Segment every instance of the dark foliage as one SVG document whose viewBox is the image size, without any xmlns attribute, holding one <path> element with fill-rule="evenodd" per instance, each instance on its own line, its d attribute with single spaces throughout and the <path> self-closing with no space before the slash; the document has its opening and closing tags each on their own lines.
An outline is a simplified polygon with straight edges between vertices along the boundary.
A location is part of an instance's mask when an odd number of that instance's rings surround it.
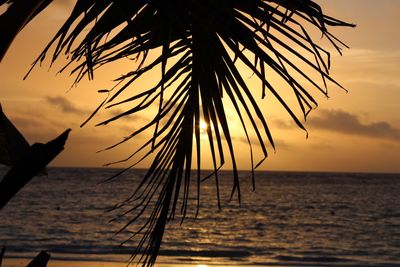
<svg viewBox="0 0 400 267">
<path fill-rule="evenodd" d="M 127 141 L 144 131 L 154 131 L 153 136 L 123 162 L 142 154 L 138 162 L 156 152 L 152 163 L 142 181 L 135 189 L 130 199 L 116 207 L 124 210 L 123 215 L 133 217 L 121 231 L 149 212 L 144 223 L 133 235 L 139 238 L 139 244 L 133 254 L 132 261 L 140 253 L 143 266 L 151 266 L 155 263 L 167 221 L 175 217 L 179 212 L 183 221 L 188 211 L 190 188 L 194 185 L 197 189 L 197 208 L 200 201 L 201 178 L 200 174 L 201 158 L 200 123 L 201 117 L 207 124 L 208 147 L 213 159 L 215 180 L 219 199 L 218 171 L 228 157 L 233 167 L 233 180 L 232 197 L 236 193 L 240 203 L 240 185 L 233 142 L 223 99 L 223 94 L 230 100 L 242 125 L 248 142 L 253 171 L 267 156 L 267 146 L 274 144 L 267 122 L 256 101 L 255 95 L 266 96 L 267 91 L 276 98 L 300 128 L 304 129 L 301 121 L 276 88 L 271 84 L 270 74 L 277 76 L 292 90 L 304 117 L 317 105 L 312 90 L 328 95 L 327 82 L 339 85 L 329 76 L 330 56 L 328 51 L 316 44 L 307 30 L 313 28 L 318 30 L 333 46 L 339 53 L 343 44 L 327 30 L 333 26 L 354 26 L 324 14 L 318 4 L 310 0 L 172 0 L 168 1 L 146 0 L 118 0 L 112 1 L 78 0 L 70 16 L 51 42 L 35 63 L 42 62 L 52 48 L 51 62 L 65 53 L 71 62 L 64 68 L 70 67 L 78 82 L 87 75 L 91 80 L 94 76 L 94 70 L 105 64 L 126 58 L 138 59 L 137 68 L 117 79 L 117 85 L 109 90 L 100 90 L 109 93 L 108 97 L 89 119 L 100 109 L 131 103 L 130 109 L 99 124 L 106 125 L 120 118 L 143 111 L 155 103 L 160 108 L 152 120 L 110 149 Z M 120 94 L 151 69 L 161 69 L 161 75 L 157 85 L 123 100 Z M 238 69 L 238 61 L 250 69 L 261 82 L 261 91 L 249 87 Z M 263 158 L 260 162 L 253 162 L 253 151 L 254 141 L 261 147 Z M 321 76 L 322 86 L 310 77 L 316 73 Z M 148 55 L 154 51 L 160 53 L 154 59 Z M 249 135 L 250 128 L 256 137 L 255 141 Z M 198 169 L 197 175 L 192 176 L 191 169 Z M 298 62 L 307 67 L 308 72 L 301 68 Z"/>
</svg>

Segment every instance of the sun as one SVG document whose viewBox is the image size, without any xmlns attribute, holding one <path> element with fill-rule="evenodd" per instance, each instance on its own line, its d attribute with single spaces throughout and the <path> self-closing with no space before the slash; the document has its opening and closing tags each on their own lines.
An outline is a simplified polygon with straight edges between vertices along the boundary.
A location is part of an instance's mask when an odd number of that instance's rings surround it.
<svg viewBox="0 0 400 267">
<path fill-rule="evenodd" d="M 200 119 L 199 126 L 200 130 L 203 132 L 205 132 L 207 130 L 208 126 L 208 125 L 205 121 L 201 120 Z"/>
</svg>

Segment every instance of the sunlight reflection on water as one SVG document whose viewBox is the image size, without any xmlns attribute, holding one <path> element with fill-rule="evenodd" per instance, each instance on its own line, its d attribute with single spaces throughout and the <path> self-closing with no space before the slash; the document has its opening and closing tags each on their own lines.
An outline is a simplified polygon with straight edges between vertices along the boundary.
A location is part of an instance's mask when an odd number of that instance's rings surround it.
<svg viewBox="0 0 400 267">
<path fill-rule="evenodd" d="M 181 226 L 179 217 L 168 226 L 160 254 L 160 263 L 187 263 L 208 266 L 213 264 L 234 265 L 259 265 L 278 264 L 296 266 L 318 266 L 322 264 L 333 266 L 386 266 L 400 264 L 400 214 L 398 210 L 400 203 L 400 179 L 399 175 L 364 174 L 289 173 L 273 173 L 259 172 L 257 176 L 257 191 L 252 194 L 249 173 L 242 173 L 243 202 L 241 208 L 236 201 L 229 201 L 231 185 L 230 173 L 222 173 L 223 209 L 218 211 L 213 179 L 203 184 L 201 203 L 201 211 L 197 219 L 193 219 L 196 209 L 188 211 L 189 217 Z M 87 259 L 127 261 L 135 243 L 130 243 L 128 247 L 119 247 L 120 243 L 128 237 L 127 233 L 115 236 L 115 232 L 120 228 L 124 221 L 108 223 L 116 214 L 104 212 L 116 202 L 128 198 L 134 184 L 144 171 L 133 171 L 130 178 L 125 178 L 110 184 L 98 185 L 99 181 L 109 177 L 115 171 L 108 169 L 58 169 L 51 169 L 47 178 L 36 178 L 5 207 L 0 214 L 0 246 L 7 245 L 7 256 L 32 255 L 44 248 L 57 258 Z M 195 204 L 197 198 L 193 197 L 190 201 Z"/>
</svg>

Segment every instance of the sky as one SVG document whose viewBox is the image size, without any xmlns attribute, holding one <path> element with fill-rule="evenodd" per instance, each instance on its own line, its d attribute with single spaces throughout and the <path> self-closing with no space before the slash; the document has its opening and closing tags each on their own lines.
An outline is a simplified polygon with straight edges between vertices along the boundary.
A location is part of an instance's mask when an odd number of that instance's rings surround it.
<svg viewBox="0 0 400 267">
<path fill-rule="evenodd" d="M 333 53 L 331 75 L 349 91 L 348 93 L 335 86 L 329 86 L 330 98 L 318 97 L 319 107 L 313 111 L 304 124 L 308 132 L 308 139 L 305 132 L 296 127 L 288 115 L 280 109 L 271 109 L 275 105 L 260 104 L 267 115 L 276 144 L 276 151 L 271 150 L 268 158 L 258 170 L 325 171 L 374 172 L 400 172 L 400 29 L 400 0 L 380 0 L 378 5 L 374 0 L 319 0 L 318 2 L 327 14 L 358 25 L 354 28 L 339 28 L 332 31 L 351 48 L 345 49 L 342 56 Z M 50 40 L 67 16 L 70 9 L 70 1 L 59 0 L 23 30 L 14 42 L 0 65 L 0 101 L 7 116 L 26 137 L 29 142 L 48 142 L 68 127 L 73 129 L 65 149 L 51 165 L 56 166 L 74 166 L 99 167 L 106 163 L 123 159 L 145 140 L 142 136 L 124 146 L 101 153 L 96 152 L 120 140 L 146 121 L 144 117 L 131 117 L 105 127 L 95 127 L 96 122 L 118 112 L 102 113 L 83 128 L 78 127 L 101 102 L 104 96 L 96 92 L 98 89 L 109 88 L 115 83 L 111 81 L 132 67 L 126 62 L 104 67 L 96 73 L 94 81 L 83 81 L 76 87 L 71 87 L 74 78 L 67 73 L 56 74 L 63 62 L 59 62 L 49 69 L 49 61 L 45 62 L 43 66 L 35 68 L 26 81 L 22 79 L 29 69 L 31 64 Z M 248 169 L 250 165 L 248 150 L 241 134 L 237 132 L 236 141 L 240 169 Z M 205 159 L 204 168 L 210 168 L 209 159 Z M 150 161 L 146 161 L 138 167 L 147 167 Z M 143 86 L 151 83 L 151 78 L 147 81 L 143 81 Z M 226 163 L 226 168 L 230 169 L 230 164 Z"/>
</svg>

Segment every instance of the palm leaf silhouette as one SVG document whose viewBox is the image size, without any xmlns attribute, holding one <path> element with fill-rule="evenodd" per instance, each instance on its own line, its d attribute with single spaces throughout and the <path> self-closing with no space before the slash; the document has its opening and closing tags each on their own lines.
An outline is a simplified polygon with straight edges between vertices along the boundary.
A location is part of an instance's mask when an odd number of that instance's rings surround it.
<svg viewBox="0 0 400 267">
<path fill-rule="evenodd" d="M 227 117 L 226 106 L 222 100 L 224 94 L 230 100 L 243 127 L 250 150 L 252 171 L 267 157 L 267 145 L 275 147 L 267 122 L 254 96 L 259 93 L 264 98 L 267 90 L 276 98 L 301 129 L 305 129 L 293 109 L 270 81 L 267 71 L 278 77 L 291 88 L 304 117 L 317 105 L 311 89 L 328 96 L 327 82 L 341 86 L 329 76 L 330 56 L 329 52 L 314 42 L 307 29 L 314 28 L 320 31 L 339 53 L 344 45 L 327 30 L 332 26 L 354 26 L 324 14 L 318 4 L 310 0 L 175 0 L 167 1 L 145 0 L 119 0 L 112 1 L 78 0 L 70 16 L 33 65 L 43 61 L 52 47 L 51 63 L 64 54 L 69 56 L 70 63 L 62 69 L 70 68 L 78 82 L 87 75 L 91 80 L 94 76 L 94 70 L 108 63 L 128 57 L 139 60 L 137 68 L 119 78 L 115 87 L 107 91 L 109 96 L 89 119 L 101 108 L 109 108 L 130 103 L 130 109 L 99 124 L 105 125 L 125 116 L 146 111 L 151 105 L 158 104 L 158 111 L 152 120 L 107 150 L 124 143 L 144 131 L 154 131 L 153 135 L 124 162 L 140 154 L 138 163 L 153 153 L 157 152 L 146 174 L 129 199 L 115 207 L 123 210 L 121 216 L 133 216 L 122 231 L 150 211 L 143 224 L 131 237 L 139 236 L 139 243 L 132 256 L 132 262 L 138 254 L 143 254 L 138 260 L 145 267 L 154 265 L 164 233 L 166 223 L 180 213 L 183 221 L 190 205 L 189 196 L 193 184 L 197 189 L 197 207 L 199 207 L 202 178 L 200 174 L 202 149 L 199 124 L 202 117 L 207 124 L 208 148 L 211 153 L 219 204 L 219 183 L 218 170 L 229 158 L 233 167 L 233 186 L 231 196 L 237 195 L 240 203 L 240 185 L 233 140 Z M 123 92 L 152 69 L 161 69 L 161 77 L 156 86 L 126 98 L 121 98 Z M 238 61 L 248 67 L 261 82 L 261 91 L 249 88 L 238 68 Z M 255 143 L 261 147 L 263 158 L 260 162 L 253 162 L 253 147 Z M 322 86 L 311 77 L 315 74 L 321 75 Z M 256 135 L 255 141 L 250 138 L 250 128 Z M 159 53 L 157 47 L 162 53 L 152 58 L 149 54 Z M 197 169 L 197 174 L 192 174 L 191 169 Z M 300 68 L 299 60 L 307 70 Z"/>
</svg>

